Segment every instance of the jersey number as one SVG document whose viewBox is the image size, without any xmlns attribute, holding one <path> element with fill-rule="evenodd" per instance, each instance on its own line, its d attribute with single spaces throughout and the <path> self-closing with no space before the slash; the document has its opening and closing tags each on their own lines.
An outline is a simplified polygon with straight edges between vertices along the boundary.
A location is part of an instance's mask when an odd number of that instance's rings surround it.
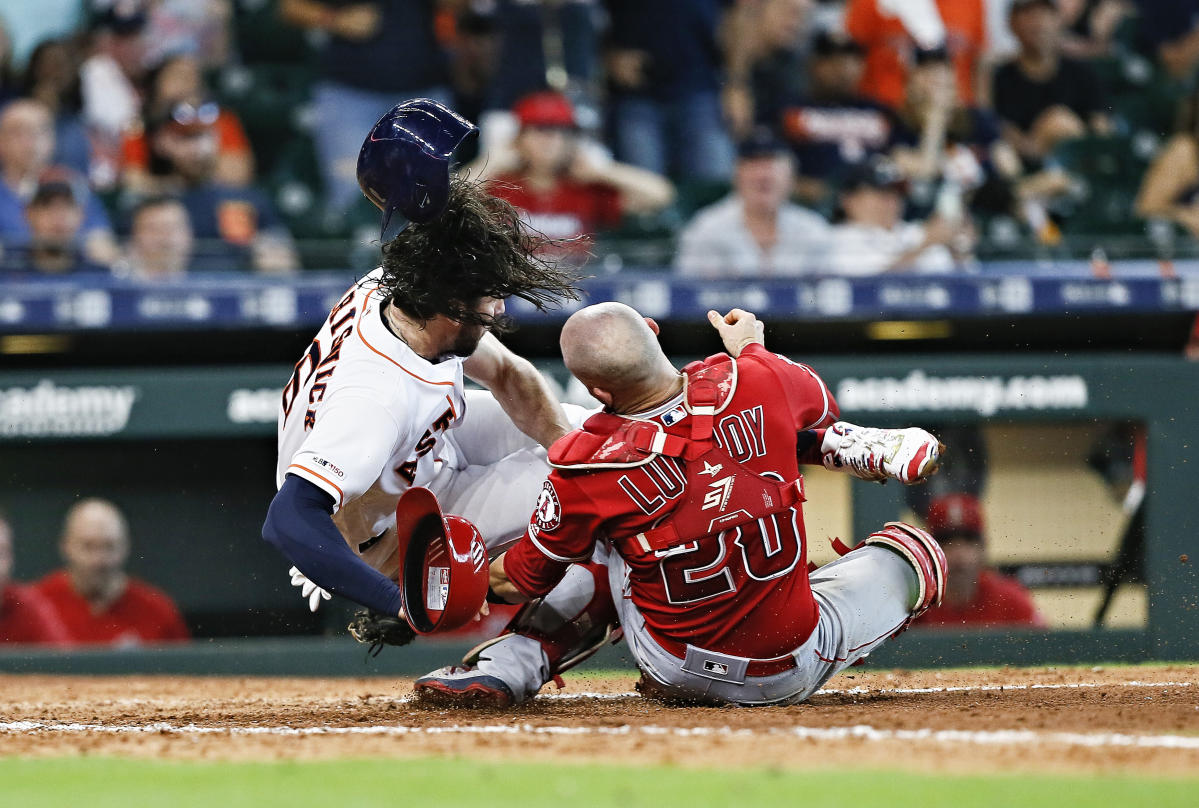
<svg viewBox="0 0 1199 808">
<path fill-rule="evenodd" d="M 730 566 L 738 557 L 745 572 L 752 580 L 765 581 L 786 575 L 796 567 L 802 555 L 798 527 L 799 514 L 794 507 L 785 512 L 774 514 L 720 533 L 715 540 L 707 539 L 686 544 L 674 550 L 659 563 L 668 600 L 671 604 L 691 604 L 721 596 L 736 591 L 736 584 Z M 791 520 L 788 529 L 780 529 L 779 520 Z M 739 547 L 741 553 L 733 554 L 729 544 Z"/>
</svg>

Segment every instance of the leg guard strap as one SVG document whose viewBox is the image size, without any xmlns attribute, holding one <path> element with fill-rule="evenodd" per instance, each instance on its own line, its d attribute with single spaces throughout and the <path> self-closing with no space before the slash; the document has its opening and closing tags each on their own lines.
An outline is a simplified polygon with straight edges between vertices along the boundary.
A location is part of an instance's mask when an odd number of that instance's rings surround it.
<svg viewBox="0 0 1199 808">
<path fill-rule="evenodd" d="M 606 566 L 590 562 L 572 566 L 560 584 L 545 597 L 525 604 L 513 617 L 499 637 L 486 641 L 470 651 L 463 660 L 465 664 L 472 665 L 476 663 L 480 653 L 506 636 L 516 634 L 532 638 L 540 644 L 547 657 L 551 679 L 580 664 L 609 642 L 616 643 L 623 635 L 611 595 Z"/>
</svg>

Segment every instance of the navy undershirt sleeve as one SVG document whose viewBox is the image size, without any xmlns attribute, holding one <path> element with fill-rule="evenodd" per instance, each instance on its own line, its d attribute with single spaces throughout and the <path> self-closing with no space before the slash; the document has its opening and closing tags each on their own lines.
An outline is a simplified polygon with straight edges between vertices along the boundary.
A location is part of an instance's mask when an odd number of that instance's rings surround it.
<svg viewBox="0 0 1199 808">
<path fill-rule="evenodd" d="M 333 498 L 315 485 L 290 473 L 270 505 L 262 533 L 264 539 L 275 547 L 309 579 L 326 590 L 347 598 L 382 614 L 398 615 L 401 609 L 401 590 L 396 583 L 368 565 L 351 550 L 332 521 Z"/>
</svg>

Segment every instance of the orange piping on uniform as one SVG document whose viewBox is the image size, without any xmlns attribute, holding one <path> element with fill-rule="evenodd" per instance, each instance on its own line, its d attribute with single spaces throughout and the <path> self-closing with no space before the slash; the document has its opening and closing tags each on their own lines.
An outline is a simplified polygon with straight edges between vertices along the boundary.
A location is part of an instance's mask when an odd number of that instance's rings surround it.
<svg viewBox="0 0 1199 808">
<path fill-rule="evenodd" d="M 456 383 L 452 381 L 434 381 L 425 379 L 409 370 L 399 363 L 376 348 L 367 341 L 364 334 L 361 329 L 361 320 L 370 307 L 364 307 L 364 311 L 359 316 L 356 328 L 359 338 L 365 346 L 403 371 L 414 378 L 420 381 L 428 384 L 446 386 L 452 386 Z M 367 293 L 367 298 L 381 287 L 377 286 Z"/>
<path fill-rule="evenodd" d="M 334 488 L 338 493 L 339 499 L 338 506 L 341 507 L 344 502 L 344 494 L 341 488 L 331 481 L 322 475 L 308 468 L 298 464 L 291 464 L 287 469 L 297 468 L 315 476 Z"/>
</svg>

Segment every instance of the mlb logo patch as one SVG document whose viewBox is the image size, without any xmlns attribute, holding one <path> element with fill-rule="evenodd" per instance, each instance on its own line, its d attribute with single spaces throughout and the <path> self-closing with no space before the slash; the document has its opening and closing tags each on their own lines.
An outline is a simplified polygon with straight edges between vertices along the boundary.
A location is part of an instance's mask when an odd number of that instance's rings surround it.
<svg viewBox="0 0 1199 808">
<path fill-rule="evenodd" d="M 704 671 L 716 675 L 728 675 L 728 665 L 710 660 L 705 660 L 703 664 Z"/>
<path fill-rule="evenodd" d="M 685 410 L 681 405 L 661 416 L 662 423 L 666 426 L 670 426 L 678 422 L 684 418 L 686 414 Z"/>
</svg>

